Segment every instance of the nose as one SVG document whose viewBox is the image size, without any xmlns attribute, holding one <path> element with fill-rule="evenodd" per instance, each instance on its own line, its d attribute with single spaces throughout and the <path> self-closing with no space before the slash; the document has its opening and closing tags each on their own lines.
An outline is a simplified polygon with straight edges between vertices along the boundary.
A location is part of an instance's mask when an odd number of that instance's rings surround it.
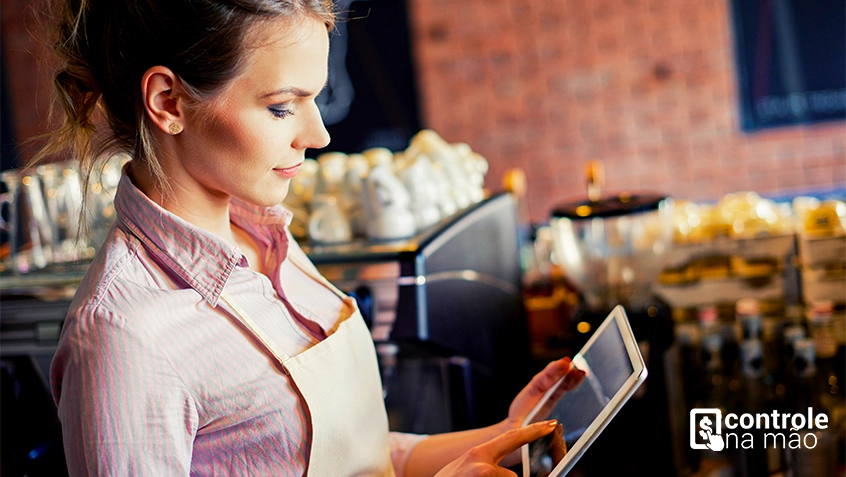
<svg viewBox="0 0 846 477">
<path fill-rule="evenodd" d="M 330 141 L 330 136 L 323 122 L 319 109 L 315 103 L 311 103 L 309 110 L 305 119 L 301 133 L 297 136 L 294 146 L 298 149 L 320 149 L 326 147 Z"/>
</svg>

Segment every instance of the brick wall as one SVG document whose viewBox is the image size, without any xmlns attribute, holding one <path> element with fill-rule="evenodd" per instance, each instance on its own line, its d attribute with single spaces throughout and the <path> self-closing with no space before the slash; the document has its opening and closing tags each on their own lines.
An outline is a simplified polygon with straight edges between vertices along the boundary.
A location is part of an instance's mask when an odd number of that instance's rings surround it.
<svg viewBox="0 0 846 477">
<path fill-rule="evenodd" d="M 43 3 L 30 0 L 3 0 L 0 10 L 0 31 L 2 31 L 2 52 L 5 77 L 10 113 L 13 119 L 12 127 L 20 155 L 17 159 L 18 165 L 25 164 L 37 148 L 37 143 L 25 141 L 48 130 L 47 121 L 52 95 L 52 83 L 48 73 L 54 64 L 48 63 L 52 60 L 44 35 L 39 33 L 44 30 L 39 26 L 34 9 L 43 7 Z M 13 161 L 5 157 L 3 163 L 13 165 Z"/>
<path fill-rule="evenodd" d="M 693 200 L 714 200 L 728 192 L 754 190 L 763 193 L 779 193 L 846 185 L 846 127 L 840 121 L 747 134 L 739 131 L 728 2 L 724 0 L 409 0 L 424 125 L 439 131 L 447 140 L 466 142 L 488 158 L 491 166 L 487 186 L 498 190 L 503 172 L 511 166 L 526 169 L 530 187 L 529 203 L 533 221 L 545 220 L 554 204 L 565 198 L 584 195 L 583 164 L 593 158 L 604 162 L 608 190 L 651 190 Z"/>
<path fill-rule="evenodd" d="M 768 193 L 846 185 L 846 128 L 842 121 L 747 134 L 739 132 L 727 0 L 408 0 L 424 123 L 452 142 L 466 142 L 490 160 L 488 187 L 499 190 L 502 173 L 511 166 L 526 169 L 530 187 L 529 203 L 533 221 L 545 220 L 553 204 L 562 199 L 584 194 L 583 163 L 592 158 L 605 163 L 608 189 L 657 190 L 683 199 L 712 200 L 731 191 L 750 190 Z M 31 0 L 4 0 L 2 11 L 2 47 L 17 136 L 20 140 L 44 131 L 51 85 L 34 58 L 44 57 L 42 45 L 32 37 Z M 32 148 L 21 153 L 27 159 Z"/>
</svg>

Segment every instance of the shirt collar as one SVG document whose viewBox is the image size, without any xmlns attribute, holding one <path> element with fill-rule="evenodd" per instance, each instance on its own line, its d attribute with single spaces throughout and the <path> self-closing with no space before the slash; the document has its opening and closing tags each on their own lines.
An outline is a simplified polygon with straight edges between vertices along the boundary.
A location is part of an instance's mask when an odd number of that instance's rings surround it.
<svg viewBox="0 0 846 477">
<path fill-rule="evenodd" d="M 115 206 L 119 220 L 131 233 L 137 237 L 162 265 L 196 291 L 214 307 L 225 285 L 236 266 L 242 262 L 243 256 L 238 247 L 186 221 L 166 210 L 150 199 L 134 185 L 127 174 L 130 163 L 124 169 L 115 196 Z M 233 198 L 230 203 L 230 220 L 274 253 L 266 255 L 266 259 L 273 259 L 277 265 L 286 258 L 288 241 L 286 230 L 292 218 L 292 213 L 280 206 L 261 207 Z"/>
</svg>

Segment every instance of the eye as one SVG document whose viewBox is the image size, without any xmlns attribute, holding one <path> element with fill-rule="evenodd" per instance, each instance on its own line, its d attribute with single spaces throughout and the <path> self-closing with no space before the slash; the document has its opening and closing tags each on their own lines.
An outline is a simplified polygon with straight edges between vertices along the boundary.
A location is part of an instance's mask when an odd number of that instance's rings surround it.
<svg viewBox="0 0 846 477">
<path fill-rule="evenodd" d="M 284 104 L 282 105 L 273 105 L 268 107 L 268 109 L 276 118 L 283 119 L 294 114 L 292 110 L 290 109 L 288 105 Z"/>
</svg>

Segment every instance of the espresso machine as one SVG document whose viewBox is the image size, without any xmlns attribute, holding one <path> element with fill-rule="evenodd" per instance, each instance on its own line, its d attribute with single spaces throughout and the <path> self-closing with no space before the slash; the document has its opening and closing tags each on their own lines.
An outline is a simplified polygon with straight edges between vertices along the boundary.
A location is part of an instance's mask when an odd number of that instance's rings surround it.
<svg viewBox="0 0 846 477">
<path fill-rule="evenodd" d="M 323 276 L 356 299 L 375 342 L 382 375 L 384 397 L 392 430 L 419 433 L 436 433 L 467 429 L 492 424 L 505 418 L 511 400 L 534 375 L 525 312 L 522 301 L 516 205 L 514 196 L 499 193 L 405 240 L 386 242 L 363 239 L 332 245 L 302 245 Z"/>
<path fill-rule="evenodd" d="M 660 194 L 623 192 L 602 193 L 603 173 L 601 165 L 589 162 L 587 170 L 588 195 L 563 202 L 552 210 L 550 224 L 553 235 L 554 260 L 560 266 L 567 284 L 578 294 L 579 301 L 567 323 L 572 328 L 562 333 L 564 340 L 558 344 L 569 354 L 576 353 L 617 304 L 623 305 L 647 364 L 649 376 L 643 386 L 624 407 L 588 451 L 579 465 L 587 475 L 606 475 L 620 471 L 619 462 L 628 462 L 626 469 L 640 468 L 651 475 L 676 475 L 680 466 L 677 446 L 673 444 L 668 383 L 674 379 L 666 373 L 665 355 L 673 343 L 672 317 L 669 308 L 653 295 L 652 288 L 662 269 L 664 254 L 672 244 L 673 200 Z"/>
</svg>

